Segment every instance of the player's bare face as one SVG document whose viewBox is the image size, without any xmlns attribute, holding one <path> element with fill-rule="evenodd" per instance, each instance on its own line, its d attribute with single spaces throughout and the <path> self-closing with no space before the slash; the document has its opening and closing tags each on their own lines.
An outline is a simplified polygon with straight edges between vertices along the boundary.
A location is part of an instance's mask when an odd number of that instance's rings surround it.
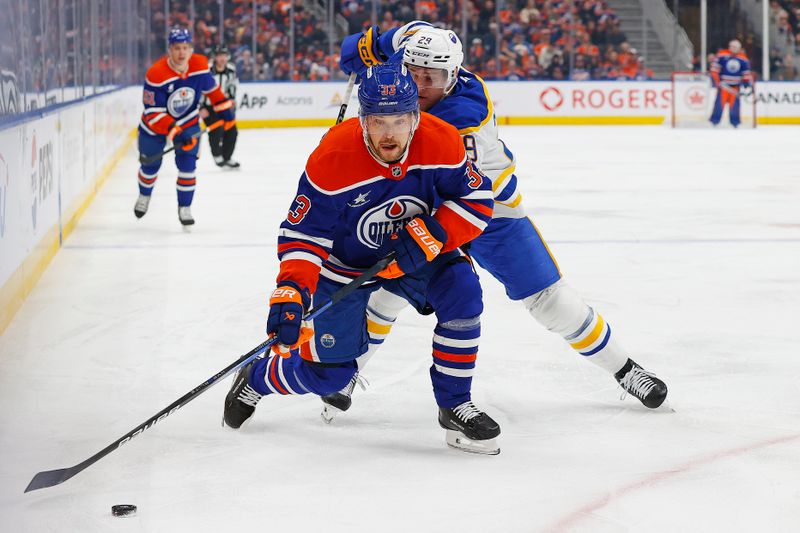
<svg viewBox="0 0 800 533">
<path fill-rule="evenodd" d="M 414 113 L 404 113 L 396 115 L 369 115 L 364 118 L 364 127 L 367 133 L 371 148 L 378 157 L 385 162 L 393 162 L 399 160 L 403 155 L 408 144 L 414 125 Z"/>
<path fill-rule="evenodd" d="M 169 46 L 169 58 L 172 68 L 179 72 L 182 72 L 188 68 L 188 62 L 193 52 L 193 46 L 189 43 L 176 43 Z"/>
<path fill-rule="evenodd" d="M 406 66 L 411 74 L 417 86 L 419 95 L 419 103 L 421 111 L 427 111 L 437 103 L 444 97 L 447 83 L 447 71 L 440 69 L 435 69 L 406 64 Z"/>
</svg>

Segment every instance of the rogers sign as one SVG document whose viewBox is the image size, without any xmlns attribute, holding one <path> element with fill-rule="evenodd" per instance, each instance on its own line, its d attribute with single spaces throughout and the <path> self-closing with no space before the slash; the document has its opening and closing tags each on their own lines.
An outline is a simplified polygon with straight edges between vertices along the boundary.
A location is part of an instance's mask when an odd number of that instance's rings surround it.
<svg viewBox="0 0 800 533">
<path fill-rule="evenodd" d="M 621 87 L 616 84 L 597 84 L 590 88 L 584 85 L 572 87 L 564 85 L 546 87 L 539 95 L 539 102 L 544 109 L 549 112 L 564 112 L 568 113 L 586 111 L 608 112 L 621 110 L 642 111 L 663 111 L 670 108 L 671 89 L 667 88 L 656 88 L 643 86 Z"/>
</svg>

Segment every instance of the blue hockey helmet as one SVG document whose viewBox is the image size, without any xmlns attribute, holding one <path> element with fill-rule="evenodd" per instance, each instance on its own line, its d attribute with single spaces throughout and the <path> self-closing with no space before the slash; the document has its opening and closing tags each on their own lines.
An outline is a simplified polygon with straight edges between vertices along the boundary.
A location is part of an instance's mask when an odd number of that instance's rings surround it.
<svg viewBox="0 0 800 533">
<path fill-rule="evenodd" d="M 363 117 L 369 115 L 384 115 L 408 113 L 418 113 L 419 109 L 417 87 L 406 67 L 401 62 L 392 62 L 369 67 L 363 76 L 358 92 L 358 97 L 360 106 L 359 115 Z"/>
<path fill-rule="evenodd" d="M 191 34 L 188 30 L 184 28 L 174 27 L 169 31 L 168 41 L 169 45 L 180 43 L 192 43 L 192 38 Z"/>
</svg>

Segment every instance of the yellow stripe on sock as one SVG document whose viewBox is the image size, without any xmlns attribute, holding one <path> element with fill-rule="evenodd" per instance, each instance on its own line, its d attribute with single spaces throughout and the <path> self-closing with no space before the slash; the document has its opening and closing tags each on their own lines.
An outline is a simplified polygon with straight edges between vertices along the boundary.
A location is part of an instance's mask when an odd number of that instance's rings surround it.
<svg viewBox="0 0 800 533">
<path fill-rule="evenodd" d="M 367 329 L 369 333 L 377 334 L 382 335 L 386 335 L 390 332 L 392 325 L 384 325 L 367 319 Z"/>
<path fill-rule="evenodd" d="M 600 336 L 605 326 L 604 320 L 601 315 L 597 314 L 598 318 L 597 322 L 595 326 L 589 335 L 584 339 L 575 343 L 570 344 L 573 349 L 578 350 L 584 349 L 594 343 Z"/>
</svg>

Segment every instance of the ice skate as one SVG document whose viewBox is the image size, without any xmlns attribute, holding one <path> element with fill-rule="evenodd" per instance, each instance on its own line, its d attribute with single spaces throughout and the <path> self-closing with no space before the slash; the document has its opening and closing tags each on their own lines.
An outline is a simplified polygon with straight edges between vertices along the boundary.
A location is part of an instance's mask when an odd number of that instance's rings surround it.
<svg viewBox="0 0 800 533">
<path fill-rule="evenodd" d="M 477 408 L 470 400 L 452 408 L 440 408 L 438 419 L 440 426 L 446 430 L 446 438 L 448 446 L 465 452 L 490 455 L 496 455 L 501 452 L 496 438 L 501 432 L 498 424 L 488 415 Z"/>
<path fill-rule="evenodd" d="M 225 161 L 224 157 L 220 156 L 214 156 L 213 158 L 217 166 L 222 167 L 220 168 L 225 168 Z"/>
<path fill-rule="evenodd" d="M 225 160 L 223 164 L 224 168 L 233 169 L 239 169 L 241 164 L 237 161 L 232 159 L 227 159 L 229 160 Z"/>
<path fill-rule="evenodd" d="M 184 227 L 194 225 L 195 222 L 192 215 L 190 206 L 178 206 L 178 213 L 179 219 L 181 223 Z"/>
<path fill-rule="evenodd" d="M 140 194 L 138 197 L 134 207 L 134 213 L 137 218 L 142 218 L 146 213 L 148 209 L 151 196 L 147 196 Z"/>
<path fill-rule="evenodd" d="M 638 364 L 629 358 L 624 366 L 614 376 L 617 381 L 624 390 L 622 398 L 627 394 L 631 394 L 641 401 L 642 404 L 651 409 L 656 409 L 664 403 L 668 392 L 666 384 L 661 380 L 655 377 L 655 375 L 646 371 Z"/>
<path fill-rule="evenodd" d="M 352 403 L 352 394 L 357 383 L 362 390 L 366 390 L 367 381 L 356 372 L 348 384 L 341 390 L 326 396 L 321 397 L 323 405 L 321 416 L 326 423 L 330 424 L 335 418 L 340 413 L 348 410 Z"/>
<path fill-rule="evenodd" d="M 254 363 L 252 362 L 243 368 L 235 375 L 232 386 L 225 398 L 223 420 L 223 424 L 233 429 L 238 429 L 252 417 L 256 407 L 262 396 L 251 387 L 248 382 L 249 371 Z"/>
</svg>

